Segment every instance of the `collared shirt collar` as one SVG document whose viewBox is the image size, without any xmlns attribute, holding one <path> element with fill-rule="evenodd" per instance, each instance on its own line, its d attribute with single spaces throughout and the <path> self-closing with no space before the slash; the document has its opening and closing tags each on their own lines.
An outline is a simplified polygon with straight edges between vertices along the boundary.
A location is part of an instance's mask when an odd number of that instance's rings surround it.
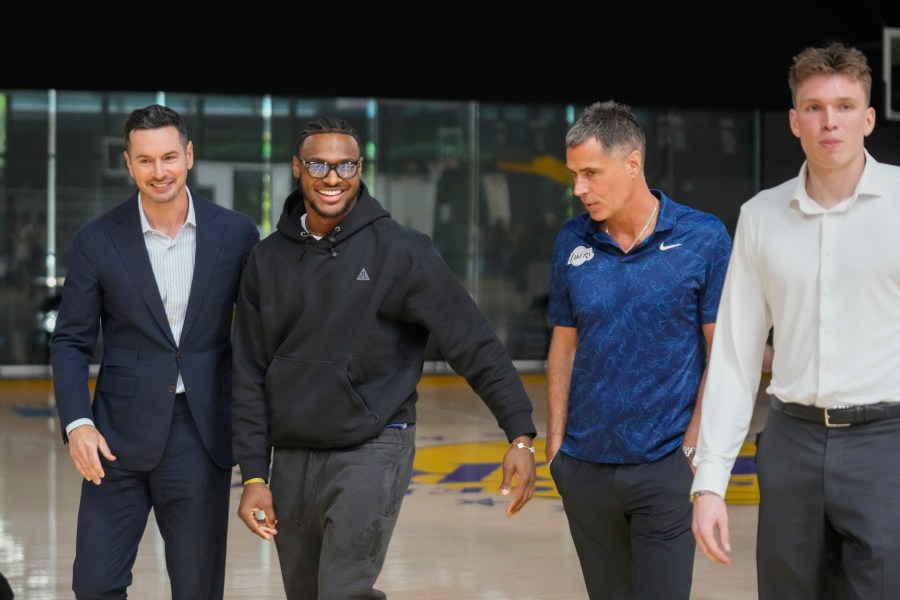
<svg viewBox="0 0 900 600">
<path fill-rule="evenodd" d="M 192 196 L 189 188 L 185 187 L 188 197 L 188 212 L 185 224 L 189 224 L 196 228 L 196 220 Z M 142 232 L 145 233 L 152 231 L 153 229 L 149 223 L 142 205 L 140 192 L 138 192 L 138 204 L 139 212 L 142 228 Z"/>
<path fill-rule="evenodd" d="M 876 197 L 885 193 L 879 184 L 883 181 L 875 174 L 878 162 L 864 149 L 865 159 L 865 166 L 853 194 L 848 198 L 829 209 L 824 208 L 810 197 L 806 190 L 806 183 L 808 176 L 808 161 L 804 161 L 801 167 L 794 192 L 790 202 L 791 206 L 798 209 L 806 214 L 822 214 L 828 212 L 844 212 L 853 206 L 859 197 Z"/>
</svg>

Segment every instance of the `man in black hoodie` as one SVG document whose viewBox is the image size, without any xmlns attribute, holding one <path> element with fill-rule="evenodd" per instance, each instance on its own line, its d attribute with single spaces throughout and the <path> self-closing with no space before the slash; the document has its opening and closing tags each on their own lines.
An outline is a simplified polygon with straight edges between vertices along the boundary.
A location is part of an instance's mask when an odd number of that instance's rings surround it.
<svg viewBox="0 0 900 600">
<path fill-rule="evenodd" d="M 514 477 L 518 483 L 506 515 L 513 516 L 532 498 L 535 478 L 533 406 L 505 349 L 466 290 L 424 234 L 400 225 L 368 192 L 359 175 L 363 161 L 358 134 L 347 121 L 327 117 L 310 122 L 300 134 L 292 169 L 299 188 L 288 197 L 276 231 L 256 246 L 245 268 L 238 299 L 234 337 L 233 448 L 245 484 L 238 514 L 252 532 L 269 541 L 274 536 L 287 597 L 292 600 L 309 599 L 385 598 L 374 586 L 383 565 L 400 506 L 411 479 L 415 448 L 416 386 L 421 376 L 429 333 L 452 368 L 463 376 L 488 406 L 511 444 L 504 455 L 501 494 L 510 494 Z"/>
</svg>

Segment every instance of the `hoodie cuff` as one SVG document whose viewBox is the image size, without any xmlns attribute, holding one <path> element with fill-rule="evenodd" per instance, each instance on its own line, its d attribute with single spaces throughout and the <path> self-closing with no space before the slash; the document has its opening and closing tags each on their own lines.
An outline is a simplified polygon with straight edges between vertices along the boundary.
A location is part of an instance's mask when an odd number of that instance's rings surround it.
<svg viewBox="0 0 900 600">
<path fill-rule="evenodd" d="M 537 438 L 537 430 L 531 417 L 531 413 L 525 411 L 508 416 L 500 426 L 506 434 L 509 442 L 512 443 L 512 440 L 519 436 L 526 435 Z"/>
<path fill-rule="evenodd" d="M 249 479 L 260 478 L 269 481 L 269 465 L 266 457 L 246 457 L 239 461 L 239 465 L 241 474 L 241 480 L 246 481 Z"/>
</svg>

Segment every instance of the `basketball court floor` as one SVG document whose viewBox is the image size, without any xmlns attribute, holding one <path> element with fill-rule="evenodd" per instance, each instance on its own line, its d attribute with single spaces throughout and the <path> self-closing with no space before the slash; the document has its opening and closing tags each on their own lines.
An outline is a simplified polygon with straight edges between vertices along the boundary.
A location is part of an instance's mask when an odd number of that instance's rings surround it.
<svg viewBox="0 0 900 600">
<path fill-rule="evenodd" d="M 587 598 L 562 506 L 543 457 L 543 435 L 546 430 L 544 376 L 522 375 L 535 407 L 537 430 L 538 485 L 536 496 L 516 517 L 505 517 L 507 498 L 499 494 L 500 461 L 507 444 L 490 413 L 460 377 L 427 375 L 420 384 L 416 473 L 405 500 L 378 586 L 392 600 L 577 600 Z M 0 570 L 10 582 L 18 600 L 58 600 L 73 597 L 70 586 L 80 481 L 60 437 L 51 387 L 47 381 L 0 380 Z M 275 546 L 251 534 L 235 514 L 241 492 L 240 475 L 235 470 L 232 489 L 225 596 L 229 600 L 271 600 L 284 598 Z M 733 563 L 728 566 L 715 565 L 697 552 L 692 600 L 750 600 L 756 598 L 754 549 L 757 505 L 752 501 L 729 504 Z M 151 514 L 136 564 L 129 597 L 141 600 L 171 599 L 165 567 L 163 546 Z"/>
</svg>

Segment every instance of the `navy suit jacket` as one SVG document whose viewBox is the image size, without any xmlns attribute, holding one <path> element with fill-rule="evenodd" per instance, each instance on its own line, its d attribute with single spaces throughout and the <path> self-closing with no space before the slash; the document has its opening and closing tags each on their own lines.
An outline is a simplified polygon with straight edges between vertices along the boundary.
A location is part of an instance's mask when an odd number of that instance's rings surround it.
<svg viewBox="0 0 900 600">
<path fill-rule="evenodd" d="M 57 410 L 66 444 L 65 426 L 78 418 L 91 418 L 117 458 L 112 466 L 145 472 L 156 467 L 166 445 L 174 406 L 177 377 L 181 372 L 190 409 L 206 448 L 214 461 L 227 469 L 233 465 L 231 449 L 231 330 L 238 283 L 249 252 L 259 240 L 259 230 L 247 215 L 221 207 L 192 192 L 196 223 L 196 261 L 180 344 L 175 344 L 142 234 L 137 195 L 80 228 L 74 238 L 55 329 L 51 341 L 51 363 Z M 89 365 L 101 332 L 103 351 L 92 403 L 89 388 Z"/>
</svg>

